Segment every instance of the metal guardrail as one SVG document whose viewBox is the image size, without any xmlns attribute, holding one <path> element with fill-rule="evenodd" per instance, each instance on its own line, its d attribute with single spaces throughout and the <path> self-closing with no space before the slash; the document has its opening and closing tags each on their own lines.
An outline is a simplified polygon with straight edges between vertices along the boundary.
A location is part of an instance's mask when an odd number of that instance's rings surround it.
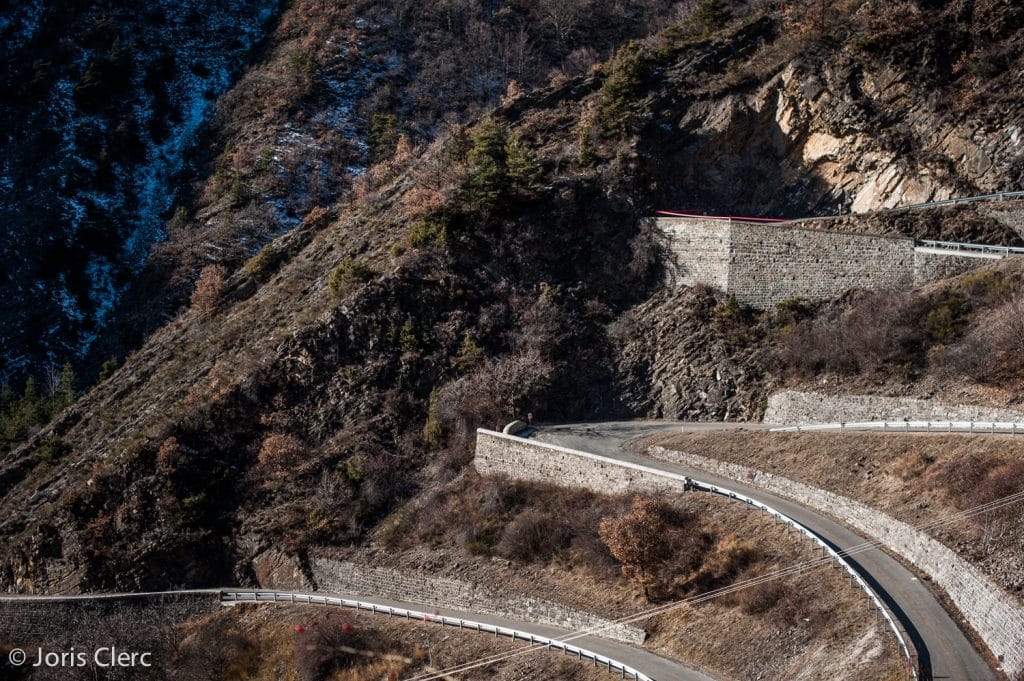
<svg viewBox="0 0 1024 681">
<path fill-rule="evenodd" d="M 915 681 L 919 678 L 917 657 L 916 652 L 909 643 L 909 635 L 900 623 L 892 616 L 879 597 L 847 560 L 838 552 L 833 549 L 825 540 L 813 531 L 792 518 L 763 503 L 732 490 L 692 479 L 688 479 L 688 488 L 708 492 L 744 503 L 759 509 L 798 531 L 821 548 L 823 558 L 827 555 L 831 557 L 833 564 L 837 564 L 845 570 L 871 601 L 875 609 L 885 620 L 894 634 L 898 645 L 906 661 L 908 670 Z"/>
<path fill-rule="evenodd" d="M 833 561 L 846 571 L 872 602 L 877 612 L 881 614 L 895 635 L 898 645 L 906 660 L 909 672 L 915 681 L 919 679 L 917 652 L 911 646 L 907 632 L 886 608 L 880 598 L 854 568 L 819 535 L 796 520 L 765 504 L 733 490 L 696 480 L 688 476 L 635 463 L 538 441 L 532 441 L 535 446 L 570 454 L 622 468 L 631 469 L 683 483 L 685 489 L 696 489 L 709 492 L 747 504 L 769 514 L 808 537 L 822 549 L 824 555 L 830 555 Z M 503 439 L 516 440 L 521 438 L 478 428 L 478 432 Z"/>
<path fill-rule="evenodd" d="M 574 656 L 578 659 L 592 661 L 595 667 L 604 667 L 610 672 L 635 681 L 655 681 L 653 678 L 628 665 L 586 649 L 555 639 L 519 630 L 479 622 L 357 600 L 320 594 L 268 591 L 221 591 L 221 602 L 225 604 L 244 603 L 280 603 L 343 607 L 384 615 L 454 627 L 479 633 L 486 633 L 528 643 L 532 646 L 542 646 L 547 649 Z"/>
<path fill-rule="evenodd" d="M 960 253 L 971 255 L 997 255 L 1004 256 L 1024 254 L 1024 248 L 981 244 L 925 240 L 916 240 L 915 244 L 919 247 L 929 248 L 953 254 Z"/>
<path fill-rule="evenodd" d="M 915 209 L 920 208 L 967 203 L 996 200 L 1001 201 L 1007 199 L 1020 198 L 1024 198 L 1024 191 L 1016 191 L 1012 192 L 1003 192 L 969 197 L 957 198 L 927 202 L 896 207 L 891 210 Z"/>
<path fill-rule="evenodd" d="M 820 424 L 808 424 L 771 428 L 769 432 L 808 432 L 837 430 L 895 432 L 917 432 L 940 433 L 952 432 L 963 433 L 1024 435 L 1024 423 L 1014 422 L 970 421 L 911 421 L 884 421 L 840 422 Z"/>
<path fill-rule="evenodd" d="M 664 217 L 670 217 L 718 221 L 737 222 L 765 223 L 770 224 L 784 224 L 792 221 L 791 220 L 782 218 L 765 218 L 757 217 L 706 215 L 707 214 L 684 213 L 662 210 L 656 210 L 654 214 Z"/>
</svg>

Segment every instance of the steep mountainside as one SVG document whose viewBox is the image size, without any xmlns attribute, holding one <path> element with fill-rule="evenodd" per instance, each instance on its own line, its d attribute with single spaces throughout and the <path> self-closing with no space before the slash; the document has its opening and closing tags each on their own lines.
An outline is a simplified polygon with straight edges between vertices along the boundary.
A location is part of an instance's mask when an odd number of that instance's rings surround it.
<svg viewBox="0 0 1024 681">
<path fill-rule="evenodd" d="M 463 121 L 496 104 L 514 80 L 516 91 L 584 72 L 626 39 L 645 36 L 676 16 L 673 1 L 653 0 L 631 7 L 603 0 L 552 3 L 523 0 L 504 6 L 465 1 L 431 3 L 298 0 L 235 0 L 231 2 L 149 3 L 141 13 L 133 3 L 86 2 L 60 3 L 37 0 L 0 8 L 0 55 L 5 67 L 0 82 L 0 123 L 4 128 L 0 215 L 9 229 L 0 238 L 0 282 L 13 301 L 0 316 L 0 380 L 15 383 L 71 359 L 90 380 L 103 360 L 122 357 L 178 311 L 199 268 L 212 261 L 235 266 L 277 235 L 294 227 L 311 208 L 334 204 L 369 164 L 390 157 L 402 135 L 430 141 L 444 121 Z"/>
<path fill-rule="evenodd" d="M 277 0 L 233 0 L 229 2 L 148 2 L 142 10 L 134 3 L 55 2 L 37 0 L 4 4 L 0 12 L 0 128 L 0 222 L 0 282 L 6 297 L 0 316 L 0 381 L 40 371 L 47 363 L 60 363 L 87 353 L 107 326 L 123 293 L 145 265 L 150 246 L 163 237 L 163 223 L 177 193 L 180 175 L 194 169 L 194 144 L 217 99 L 229 87 L 252 49 L 264 36 L 280 6 Z"/>
<path fill-rule="evenodd" d="M 309 547 L 368 542 L 377 526 L 404 502 L 463 471 L 474 427 L 531 412 L 544 419 L 656 413 L 697 418 L 755 418 L 766 389 L 793 372 L 841 371 L 914 381 L 938 364 L 937 344 L 951 351 L 1001 304 L 1014 276 L 961 283 L 891 301 L 893 334 L 901 320 L 931 318 L 924 334 L 898 336 L 900 353 L 887 353 L 889 336 L 853 366 L 825 353 L 821 365 L 800 364 L 772 350 L 790 338 L 829 341 L 817 320 L 851 320 L 844 310 L 880 310 L 877 299 L 854 296 L 812 308 L 798 303 L 758 319 L 705 291 L 657 292 L 659 246 L 642 219 L 659 207 L 794 214 L 1012 188 L 1024 181 L 1018 135 L 1024 104 L 1008 95 L 1020 76 L 1023 12 L 1010 2 L 961 0 L 947 3 L 858 3 L 815 20 L 761 10 L 722 28 L 685 21 L 642 43 L 629 43 L 595 73 L 515 96 L 471 126 L 444 125 L 433 144 L 398 145 L 363 175 L 353 200 L 310 211 L 303 221 L 194 299 L 193 305 L 154 333 L 116 372 L 0 463 L 0 586 L 20 592 L 255 582 L 253 559 L 274 544 L 302 559 Z M 998 55 L 1000 70 L 983 75 L 972 54 Z M 317 112 L 289 111 L 300 122 Z"/>
</svg>

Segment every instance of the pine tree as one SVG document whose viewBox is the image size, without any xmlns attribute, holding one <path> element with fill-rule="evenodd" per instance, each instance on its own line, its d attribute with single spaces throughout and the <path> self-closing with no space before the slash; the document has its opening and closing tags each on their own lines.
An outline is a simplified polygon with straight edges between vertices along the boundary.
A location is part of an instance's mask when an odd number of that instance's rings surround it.
<svg viewBox="0 0 1024 681">
<path fill-rule="evenodd" d="M 58 409 L 62 409 L 72 404 L 77 399 L 77 379 L 75 371 L 70 363 L 66 363 L 63 367 L 60 376 L 59 394 L 57 397 Z"/>
<path fill-rule="evenodd" d="M 511 135 L 508 140 L 505 147 L 506 163 L 508 175 L 514 185 L 519 189 L 529 191 L 536 188 L 542 175 L 542 170 L 535 154 L 532 149 L 525 145 L 517 135 Z"/>
<path fill-rule="evenodd" d="M 472 136 L 472 146 L 468 155 L 468 160 L 471 165 L 475 165 L 487 159 L 491 160 L 500 165 L 504 165 L 504 151 L 507 141 L 507 130 L 491 116 L 487 115 L 483 117 L 475 129 Z"/>
<path fill-rule="evenodd" d="M 470 166 L 469 176 L 464 186 L 466 199 L 478 207 L 486 209 L 492 208 L 502 196 L 509 183 L 506 148 L 507 142 L 507 133 L 504 127 L 490 116 L 485 116 L 476 127 L 472 136 L 473 144 L 466 158 Z"/>
<path fill-rule="evenodd" d="M 26 380 L 23 394 L 17 405 L 17 420 L 18 430 L 23 433 L 31 427 L 44 421 L 48 415 L 43 397 L 34 378 L 30 376 Z"/>
<path fill-rule="evenodd" d="M 118 367 L 118 363 L 116 357 L 111 357 L 111 358 L 103 362 L 99 374 L 97 378 L 97 382 L 102 382 L 108 379 L 115 372 Z"/>
<path fill-rule="evenodd" d="M 708 35 L 717 31 L 725 26 L 727 22 L 731 19 L 732 13 L 722 0 L 700 0 L 694 14 L 694 18 L 703 28 L 703 34 Z"/>
<path fill-rule="evenodd" d="M 14 394 L 9 384 L 5 382 L 0 388 L 0 413 L 7 415 L 13 406 L 14 402 Z"/>
</svg>

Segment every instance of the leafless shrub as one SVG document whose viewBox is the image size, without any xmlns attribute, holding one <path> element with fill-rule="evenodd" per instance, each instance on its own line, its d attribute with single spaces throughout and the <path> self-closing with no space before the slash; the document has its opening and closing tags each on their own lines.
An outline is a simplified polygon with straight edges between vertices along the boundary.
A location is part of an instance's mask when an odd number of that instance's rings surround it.
<svg viewBox="0 0 1024 681">
<path fill-rule="evenodd" d="M 965 509 L 992 503 L 1024 490 L 1024 461 L 1004 459 L 993 455 L 972 454 L 947 461 L 933 471 L 934 478 L 954 499 L 958 506 Z M 1021 514 L 1019 505 L 1010 504 L 973 517 L 975 522 L 981 529 L 993 520 L 1004 522 L 1016 521 Z"/>
<path fill-rule="evenodd" d="M 734 535 L 728 535 L 719 539 L 711 555 L 706 558 L 700 570 L 690 581 L 689 585 L 699 591 L 706 591 L 731 582 L 741 573 L 760 561 L 762 557 L 762 553 L 758 547 L 749 541 L 741 539 Z"/>
<path fill-rule="evenodd" d="M 744 614 L 752 616 L 761 616 L 780 624 L 789 624 L 808 613 L 807 600 L 791 584 L 780 578 L 768 580 L 763 580 L 737 591 L 727 599 L 740 608 Z M 743 582 L 763 577 L 762 571 L 755 568 L 742 572 L 736 581 Z"/>
<path fill-rule="evenodd" d="M 880 292 L 867 295 L 844 310 L 787 325 L 781 329 L 777 356 L 782 364 L 799 375 L 810 376 L 822 371 L 845 374 L 874 372 L 886 366 L 908 362 L 914 350 L 924 339 L 920 322 L 921 302 L 913 298 L 889 292 Z"/>
<path fill-rule="evenodd" d="M 989 329 L 990 338 L 989 343 L 991 350 L 1005 371 L 1010 372 L 1019 376 L 1024 368 L 1021 361 L 1024 356 L 1024 292 L 1018 292 L 1005 302 L 997 307 L 979 327 Z"/>
<path fill-rule="evenodd" d="M 443 430 L 460 442 L 468 442 L 481 424 L 496 428 L 525 411 L 529 411 L 527 397 L 547 383 L 553 370 L 551 365 L 536 351 L 527 351 L 504 357 L 488 359 L 473 373 L 446 385 L 438 391 L 436 399 L 436 415 Z"/>
<path fill-rule="evenodd" d="M 361 660 L 360 652 L 368 652 L 375 649 L 370 638 L 364 634 L 363 628 L 356 623 L 345 613 L 330 612 L 332 613 L 317 613 L 308 625 L 303 625 L 296 630 L 294 644 L 296 670 L 300 679 L 304 681 L 319 681 L 334 672 L 345 668 Z"/>
<path fill-rule="evenodd" d="M 303 445 L 297 438 L 289 434 L 271 433 L 264 438 L 257 456 L 258 463 L 276 472 L 300 462 L 305 452 Z"/>
<path fill-rule="evenodd" d="M 191 297 L 191 305 L 205 316 L 209 316 L 216 308 L 224 292 L 226 269 L 220 265 L 208 265 L 201 270 Z"/>
<path fill-rule="evenodd" d="M 174 473 L 181 461 L 183 456 L 182 449 L 178 441 L 175 437 L 172 436 L 165 439 L 161 444 L 157 452 L 156 457 L 157 471 L 162 475 L 170 475 Z"/>
<path fill-rule="evenodd" d="M 557 518 L 547 513 L 532 509 L 528 509 L 515 517 L 505 528 L 497 548 L 499 555 L 526 562 L 549 560 L 555 552 L 568 544 L 569 536 L 568 528 Z"/>
<path fill-rule="evenodd" d="M 599 63 L 600 59 L 598 54 L 593 48 L 587 47 L 581 47 L 572 51 L 565 59 L 562 67 L 565 73 L 570 77 L 583 76 L 590 74 L 591 70 Z"/>
<path fill-rule="evenodd" d="M 648 222 L 643 222 L 637 234 L 630 242 L 632 256 L 629 266 L 629 271 L 634 280 L 642 284 L 651 284 L 656 276 L 660 273 L 659 268 L 664 259 L 666 252 L 666 246 L 663 235 Z"/>
</svg>

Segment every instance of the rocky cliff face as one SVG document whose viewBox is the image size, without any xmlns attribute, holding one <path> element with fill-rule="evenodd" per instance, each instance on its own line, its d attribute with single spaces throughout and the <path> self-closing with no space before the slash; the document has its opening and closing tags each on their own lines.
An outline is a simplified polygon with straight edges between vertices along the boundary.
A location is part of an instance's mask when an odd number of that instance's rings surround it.
<svg viewBox="0 0 1024 681">
<path fill-rule="evenodd" d="M 1011 190 L 1024 186 L 1024 105 L 1007 94 L 1022 85 L 1020 68 L 1003 69 L 1010 63 L 1020 64 L 1020 10 L 1004 4 L 991 8 L 1004 22 L 995 29 L 979 27 L 951 6 L 945 13 L 909 9 L 904 2 L 901 10 L 865 9 L 847 18 L 843 28 L 810 49 L 796 50 L 785 26 L 753 27 L 729 47 L 751 53 L 744 61 L 731 52 L 719 54 L 709 64 L 690 59 L 660 71 L 656 82 L 667 87 L 650 97 L 649 124 L 658 126 L 640 148 L 666 173 L 655 194 L 666 208 L 787 217 L 869 211 L 952 197 Z M 997 54 L 992 64 L 979 64 L 971 60 L 988 53 Z"/>
</svg>

